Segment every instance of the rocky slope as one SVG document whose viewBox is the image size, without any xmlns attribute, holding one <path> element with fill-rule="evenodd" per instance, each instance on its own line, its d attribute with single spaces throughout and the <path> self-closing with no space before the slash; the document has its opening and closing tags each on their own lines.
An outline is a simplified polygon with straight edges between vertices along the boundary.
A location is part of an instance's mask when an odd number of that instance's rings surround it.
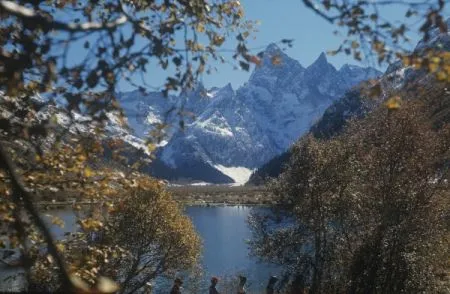
<svg viewBox="0 0 450 294">
<path fill-rule="evenodd" d="M 362 85 L 361 87 L 350 90 L 341 98 L 332 103 L 325 111 L 323 115 L 311 128 L 309 132 L 318 138 L 329 138 L 339 133 L 350 119 L 356 119 L 361 118 L 394 94 L 401 93 L 404 99 L 415 99 L 426 98 L 431 101 L 430 107 L 436 107 L 436 113 L 439 113 L 440 119 L 450 121 L 448 110 L 448 92 L 445 87 L 434 79 L 434 75 L 430 74 L 423 70 L 416 70 L 411 67 L 403 66 L 401 60 L 389 66 L 386 71 L 378 80 L 381 86 L 381 92 L 375 99 L 367 97 L 367 86 Z M 281 155 L 273 158 L 263 165 L 253 173 L 249 180 L 248 184 L 257 185 L 262 184 L 269 178 L 277 177 L 283 169 L 283 166 L 289 161 L 290 155 L 289 149 Z M 419 55 L 429 48 L 445 51 L 450 51 L 450 30 L 446 33 L 439 32 L 439 29 L 435 29 L 430 32 L 430 37 L 428 41 L 421 40 L 413 51 Z M 434 97 L 441 97 L 438 106 L 434 105 Z M 450 29 L 450 17 L 447 21 L 448 26 Z"/>
<path fill-rule="evenodd" d="M 326 56 L 322 53 L 314 63 L 305 68 L 297 61 L 289 57 L 275 45 L 271 44 L 265 49 L 261 65 L 255 68 L 248 82 L 235 91 L 229 84 L 221 88 L 206 89 L 200 84 L 192 91 L 183 96 L 162 98 L 159 93 L 142 94 L 138 92 L 122 93 L 120 99 L 130 124 L 137 136 L 142 138 L 153 128 L 162 123 L 169 125 L 165 130 L 166 138 L 157 153 L 158 168 L 152 170 L 153 175 L 165 177 L 170 173 L 170 179 L 179 179 L 194 180 L 217 183 L 244 183 L 252 171 L 275 156 L 283 152 L 299 137 L 306 132 L 322 115 L 326 108 L 344 94 L 346 90 L 362 81 L 377 77 L 381 73 L 374 69 L 347 65 L 338 70 L 326 60 Z M 183 111 L 185 122 L 183 129 L 178 128 L 180 117 L 179 109 Z"/>
</svg>

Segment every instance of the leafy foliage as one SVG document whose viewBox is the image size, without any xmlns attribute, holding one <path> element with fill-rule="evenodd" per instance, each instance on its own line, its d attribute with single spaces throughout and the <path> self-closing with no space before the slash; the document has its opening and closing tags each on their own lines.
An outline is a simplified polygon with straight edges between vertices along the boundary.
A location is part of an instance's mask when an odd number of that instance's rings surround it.
<svg viewBox="0 0 450 294">
<path fill-rule="evenodd" d="M 133 253 L 134 259 L 132 264 L 129 259 L 117 261 L 126 273 L 127 263 L 131 266 L 139 265 L 140 273 L 133 277 L 127 276 L 127 283 L 122 283 L 125 289 L 130 286 L 139 288 L 141 283 L 146 282 L 152 277 L 165 273 L 187 270 L 194 266 L 198 260 L 200 249 L 200 241 L 189 218 L 183 215 L 177 203 L 171 199 L 168 193 L 160 188 L 152 193 L 137 193 L 122 200 L 121 205 L 123 205 L 122 212 L 112 217 L 110 227 L 111 243 L 118 244 Z"/>
<path fill-rule="evenodd" d="M 357 61 L 369 57 L 375 53 L 377 63 L 391 63 L 401 56 L 409 58 L 409 50 L 404 46 L 410 41 L 407 34 L 416 27 L 408 22 L 420 22 L 418 31 L 427 42 L 432 36 L 432 29 L 437 28 L 441 33 L 446 33 L 448 29 L 445 21 L 446 1 L 441 0 L 431 1 L 410 1 L 406 0 L 396 1 L 343 1 L 329 0 L 317 1 L 303 0 L 303 3 L 329 22 L 343 28 L 347 32 L 340 48 L 328 52 L 333 55 L 340 53 L 353 56 Z M 384 17 L 382 11 L 391 5 L 400 11 L 404 11 L 405 20 L 401 22 L 392 21 Z M 426 68 L 427 63 L 437 57 L 431 49 L 429 57 L 422 54 L 422 58 L 428 60 L 422 65 Z M 439 55 L 439 49 L 435 52 Z"/>
<path fill-rule="evenodd" d="M 52 90 L 53 84 L 69 100 L 81 98 L 73 93 L 94 89 L 98 90 L 103 89 L 111 91 L 118 79 L 124 78 L 131 82 L 130 75 L 136 72 L 145 72 L 150 64 L 150 59 L 155 59 L 155 65 L 167 70 L 171 63 L 177 70 L 176 75 L 167 79 L 166 90 L 174 90 L 187 87 L 192 84 L 195 76 L 205 71 L 208 58 L 218 59 L 217 49 L 223 45 L 226 37 L 231 35 L 231 31 L 236 31 L 240 41 L 240 48 L 237 52 L 238 56 L 247 54 L 244 43 L 253 24 L 243 20 L 243 11 L 239 1 L 215 1 L 211 3 L 203 0 L 179 1 L 130 1 L 85 2 L 81 1 L 48 1 L 40 2 L 26 1 L 19 4 L 8 1 L 1 1 L 2 32 L 2 62 L 5 68 L 0 79 L 2 87 L 9 94 L 15 94 L 28 87 L 37 88 L 40 92 Z M 84 44 L 79 53 L 79 60 L 72 62 L 68 59 L 70 47 L 79 44 Z M 78 108 L 84 103 L 82 99 L 71 106 Z M 184 35 L 182 44 L 177 44 L 177 38 Z M 26 82 L 31 78 L 32 82 Z"/>
<path fill-rule="evenodd" d="M 184 216 L 178 205 L 157 181 L 151 180 L 141 182 L 138 189 L 130 191 L 128 195 L 121 195 L 120 199 L 113 204 L 94 209 L 80 221 L 83 233 L 74 233 L 61 243 L 73 276 L 83 282 L 84 288 L 95 287 L 98 281 L 96 276 L 100 273 L 114 279 L 121 287 L 121 293 L 132 293 L 140 289 L 145 288 L 146 284 L 163 275 L 173 275 L 180 271 L 189 270 L 196 265 L 200 250 L 200 240 L 187 216 Z M 37 263 L 33 269 L 32 279 L 38 284 L 46 284 L 42 281 L 53 287 L 59 285 L 55 281 L 55 273 L 52 269 L 53 261 L 42 256 L 41 261 Z"/>
<path fill-rule="evenodd" d="M 434 130 L 422 102 L 416 101 L 404 104 L 401 109 L 387 109 L 382 107 L 362 121 L 353 123 L 343 135 L 327 141 L 307 136 L 295 145 L 288 169 L 270 186 L 284 205 L 275 216 L 255 216 L 251 222 L 255 236 L 252 246 L 254 253 L 264 259 L 282 264 L 286 270 L 286 278 L 295 293 L 308 287 L 311 293 L 319 293 L 341 291 L 352 293 L 416 293 L 423 292 L 444 293 L 447 286 L 440 279 L 449 269 L 445 261 L 449 258 L 448 227 L 447 217 L 449 210 L 448 162 L 449 138 L 448 126 Z M 280 226 L 276 223 L 284 216 L 288 216 L 286 225 Z"/>
<path fill-rule="evenodd" d="M 105 140 L 105 124 L 110 114 L 116 115 L 122 124 L 126 123 L 114 93 L 118 80 L 124 79 L 141 90 L 151 86 L 146 83 L 138 85 L 133 77 L 145 74 L 149 66 L 173 70 L 174 75 L 167 80 L 163 91 L 183 91 L 191 86 L 197 76 L 209 70 L 207 66 L 208 59 L 222 60 L 218 50 L 224 43 L 225 39 L 234 35 L 239 39 L 235 59 L 250 59 L 245 44 L 254 24 L 243 19 L 243 11 L 239 1 L 206 1 L 202 0 L 182 1 L 13 1 L 1 0 L 0 5 L 0 89 L 1 93 L 0 142 L 1 191 L 0 206 L 2 225 L 1 245 L 18 249 L 21 254 L 21 262 L 28 276 L 50 282 L 42 287 L 58 287 L 62 291 L 100 292 L 117 286 L 107 282 L 103 265 L 125 255 L 138 259 L 137 253 L 119 242 L 110 244 L 90 244 L 89 239 L 93 234 L 114 229 L 113 224 L 119 225 L 119 215 L 124 208 L 128 213 L 138 191 L 161 213 L 158 217 L 127 219 L 138 228 L 140 221 L 159 231 L 141 255 L 155 253 L 154 262 L 162 262 L 162 268 L 147 276 L 146 281 L 170 270 L 187 268 L 198 256 L 198 239 L 189 221 L 185 219 L 169 195 L 155 181 L 131 168 L 123 161 L 121 140 Z M 73 208 L 78 214 L 79 232 L 62 240 L 55 241 L 36 206 L 37 201 L 59 198 L 74 200 Z M 123 291 L 140 285 L 141 277 L 134 277 L 124 285 Z M 100 203 L 98 208 L 87 215 L 82 203 Z M 77 50 L 77 60 L 70 60 L 71 50 Z M 58 218 L 52 218 L 53 225 L 64 225 Z M 111 162 L 104 163 L 105 153 L 110 153 Z M 180 260 L 174 260 L 173 254 L 180 254 Z M 55 273 L 47 269 L 57 269 Z"/>
</svg>

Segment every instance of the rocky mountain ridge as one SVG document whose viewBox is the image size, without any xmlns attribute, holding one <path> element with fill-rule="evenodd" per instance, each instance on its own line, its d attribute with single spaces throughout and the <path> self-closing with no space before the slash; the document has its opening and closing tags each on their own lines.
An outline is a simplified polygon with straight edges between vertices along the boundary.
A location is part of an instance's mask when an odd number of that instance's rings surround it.
<svg viewBox="0 0 450 294">
<path fill-rule="evenodd" d="M 406 66 L 399 60 L 388 67 L 386 71 L 378 80 L 381 91 L 376 99 L 371 99 L 367 97 L 367 86 L 358 87 L 346 92 L 342 98 L 335 101 L 325 110 L 323 115 L 311 128 L 309 132 L 316 137 L 321 138 L 328 138 L 337 135 L 342 131 L 349 120 L 362 118 L 368 113 L 384 102 L 388 98 L 397 93 L 402 93 L 405 99 L 414 99 L 425 98 L 431 100 L 437 95 L 442 98 L 439 107 L 437 107 L 436 113 L 440 113 L 443 121 L 450 121 L 448 110 L 448 96 L 449 92 L 446 89 L 445 84 L 437 82 L 434 75 L 425 70 L 417 70 L 410 66 Z M 283 168 L 290 158 L 290 151 L 288 150 L 280 155 L 273 158 L 263 165 L 253 173 L 249 180 L 248 184 L 257 185 L 264 184 L 268 178 L 273 178 L 278 176 L 282 172 Z M 428 41 L 423 40 L 419 41 L 413 52 L 419 55 L 431 48 L 440 51 L 450 51 L 450 17 L 446 22 L 449 29 L 447 33 L 442 33 L 437 27 L 430 32 Z"/>
<path fill-rule="evenodd" d="M 171 179 L 182 179 L 218 183 L 234 182 L 243 184 L 252 171 L 275 156 L 283 152 L 321 117 L 326 108 L 339 98 L 349 89 L 362 81 L 381 75 L 376 69 L 347 65 L 338 70 L 328 62 L 323 52 L 313 64 L 305 68 L 297 61 L 291 58 L 275 45 L 271 43 L 264 52 L 261 64 L 255 68 L 246 84 L 235 91 L 229 84 L 221 88 L 206 89 L 201 83 L 191 91 L 179 97 L 171 96 L 163 98 L 160 93 L 151 93 L 144 95 L 139 92 L 120 93 L 119 97 L 130 125 L 137 137 L 144 138 L 152 129 L 166 126 L 163 130 L 165 137 L 156 153 L 158 164 L 170 170 L 172 175 Z M 217 170 L 230 179 L 207 176 L 210 174 L 217 174 Z M 151 171 L 156 176 L 161 176 L 157 168 Z M 184 128 L 179 128 L 180 117 L 183 118 Z"/>
</svg>

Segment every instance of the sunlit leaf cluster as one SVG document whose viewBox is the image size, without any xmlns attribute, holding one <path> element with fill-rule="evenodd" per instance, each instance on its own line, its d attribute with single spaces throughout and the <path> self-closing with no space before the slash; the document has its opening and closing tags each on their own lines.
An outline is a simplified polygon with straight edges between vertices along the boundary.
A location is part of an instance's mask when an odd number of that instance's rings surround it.
<svg viewBox="0 0 450 294">
<path fill-rule="evenodd" d="M 417 69 L 422 69 L 426 70 L 435 75 L 436 79 L 443 82 L 450 83 L 450 52 L 448 51 L 429 50 L 427 53 L 419 55 L 418 54 L 406 56 L 402 57 L 403 64 L 406 66 L 411 66 Z"/>
<path fill-rule="evenodd" d="M 84 104 L 83 97 L 75 94 L 92 89 L 112 93 L 118 80 L 124 79 L 142 89 L 152 84 L 145 79 L 140 84 L 130 77 L 145 75 L 149 67 L 159 67 L 164 70 L 172 67 L 176 69 L 175 75 L 167 79 L 164 91 L 178 91 L 191 87 L 196 76 L 210 70 L 207 66 L 208 59 L 225 60 L 220 55 L 220 49 L 226 39 L 236 35 L 240 36 L 240 49 L 235 51 L 239 55 L 245 54 L 244 46 L 245 40 L 254 29 L 254 23 L 245 20 L 242 6 L 238 0 L 216 1 L 195 0 L 183 1 L 151 1 L 118 0 L 105 2 L 87 1 L 43 1 L 36 5 L 31 1 L 18 4 L 11 1 L 2 1 L 0 7 L 2 37 L 0 39 L 2 46 L 2 72 L 0 78 L 1 89 L 14 96 L 24 89 L 32 87 L 40 92 L 50 92 L 55 95 L 55 89 L 68 100 L 78 99 L 77 104 Z M 77 61 L 70 60 L 71 46 L 77 46 Z"/>
</svg>

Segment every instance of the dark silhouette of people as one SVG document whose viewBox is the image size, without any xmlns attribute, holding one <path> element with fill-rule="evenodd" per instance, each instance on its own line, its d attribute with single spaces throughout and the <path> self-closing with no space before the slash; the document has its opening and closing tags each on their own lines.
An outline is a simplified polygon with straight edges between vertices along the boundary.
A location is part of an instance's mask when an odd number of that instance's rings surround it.
<svg viewBox="0 0 450 294">
<path fill-rule="evenodd" d="M 275 276 L 271 276 L 269 280 L 268 284 L 266 288 L 266 294 L 274 294 L 275 289 L 275 285 L 278 280 L 279 279 Z"/>
<path fill-rule="evenodd" d="M 211 280 L 211 286 L 209 288 L 209 294 L 219 294 L 219 293 L 216 288 L 216 286 L 219 280 L 217 277 L 212 277 Z"/>
<path fill-rule="evenodd" d="M 150 294 L 152 293 L 153 285 L 149 282 L 148 281 L 145 285 L 144 292 L 142 293 L 146 294 Z"/>
<path fill-rule="evenodd" d="M 244 287 L 247 280 L 247 278 L 243 276 L 239 276 L 239 285 L 237 294 L 246 294 L 246 292 Z"/>
<path fill-rule="evenodd" d="M 174 281 L 174 284 L 171 290 L 170 294 L 181 294 L 181 287 L 183 283 L 181 279 L 180 278 L 176 278 Z"/>
</svg>

